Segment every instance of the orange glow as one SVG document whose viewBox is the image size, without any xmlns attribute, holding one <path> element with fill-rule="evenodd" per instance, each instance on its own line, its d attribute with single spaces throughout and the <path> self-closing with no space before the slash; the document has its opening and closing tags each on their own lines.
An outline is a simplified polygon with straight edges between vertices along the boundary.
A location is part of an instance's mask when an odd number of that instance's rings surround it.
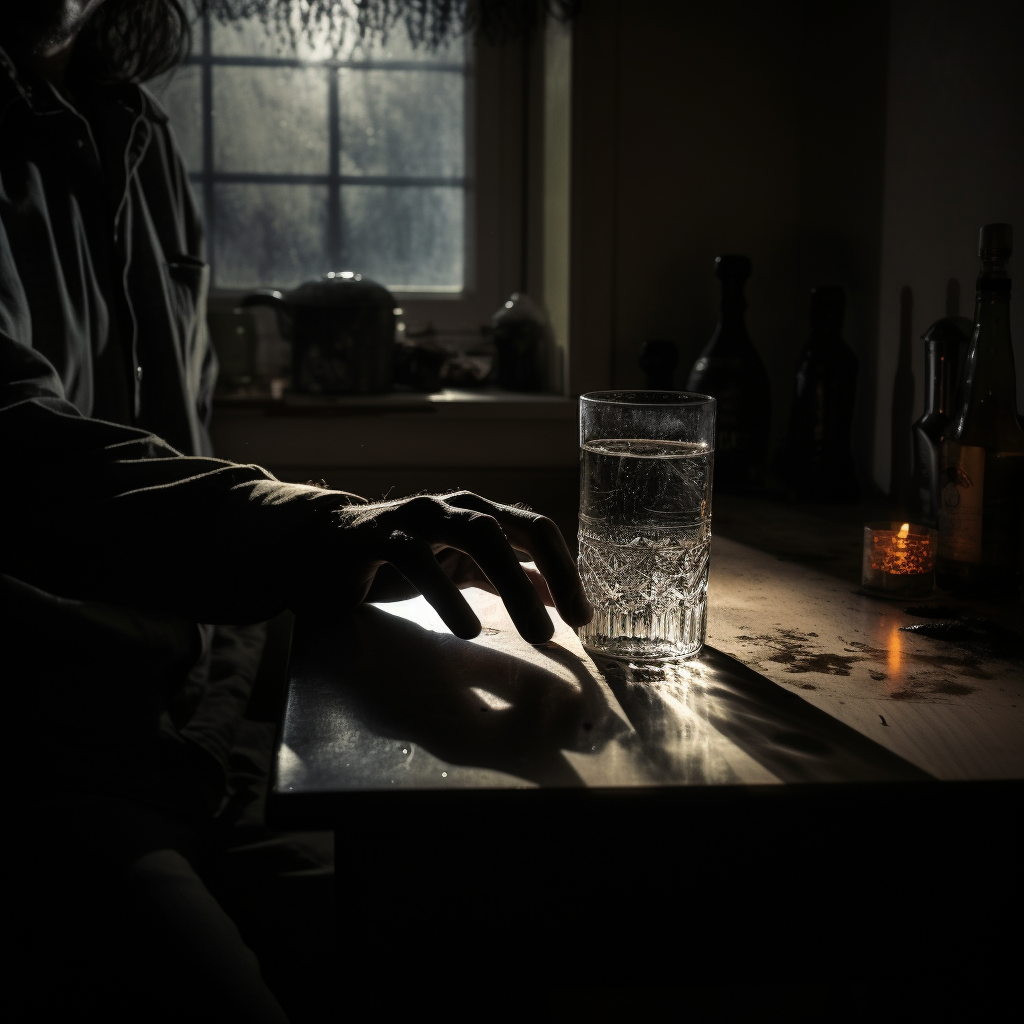
<svg viewBox="0 0 1024 1024">
<path fill-rule="evenodd" d="M 934 567 L 934 551 L 928 533 L 918 533 L 911 536 L 909 523 L 904 523 L 895 534 L 888 530 L 874 530 L 872 535 L 871 569 L 894 575 L 929 573 Z"/>
<path fill-rule="evenodd" d="M 887 663 L 889 679 L 889 686 L 891 689 L 893 681 L 899 676 L 901 671 L 902 657 L 902 638 L 898 628 L 894 626 L 890 632 L 888 649 L 887 654 Z"/>
</svg>

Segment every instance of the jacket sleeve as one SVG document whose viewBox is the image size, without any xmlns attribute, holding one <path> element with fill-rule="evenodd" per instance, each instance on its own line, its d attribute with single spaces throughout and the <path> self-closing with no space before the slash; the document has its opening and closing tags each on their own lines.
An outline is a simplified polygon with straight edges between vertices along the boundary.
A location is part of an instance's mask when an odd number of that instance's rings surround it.
<svg viewBox="0 0 1024 1024">
<path fill-rule="evenodd" d="M 0 570 L 57 595 L 175 612 L 198 622 L 243 623 L 262 621 L 286 608 L 287 565 L 314 532 L 330 529 L 331 512 L 351 499 L 346 494 L 279 482 L 267 470 L 206 457 L 184 456 L 158 438 L 139 429 L 84 417 L 66 398 L 60 378 L 46 358 L 33 349 L 17 273 L 0 222 L 0 469 L 3 475 L 4 524 Z"/>
<path fill-rule="evenodd" d="M 240 623 L 263 621 L 286 608 L 286 568 L 311 530 L 329 529 L 330 513 L 350 500 L 343 493 L 281 483 L 262 468 L 203 457 L 183 456 L 156 437 L 137 429 L 83 417 L 65 399 L 55 371 L 43 357 L 0 331 L 0 462 L 5 482 L 5 523 L 0 570 L 59 596 L 166 610 L 203 622 Z"/>
</svg>

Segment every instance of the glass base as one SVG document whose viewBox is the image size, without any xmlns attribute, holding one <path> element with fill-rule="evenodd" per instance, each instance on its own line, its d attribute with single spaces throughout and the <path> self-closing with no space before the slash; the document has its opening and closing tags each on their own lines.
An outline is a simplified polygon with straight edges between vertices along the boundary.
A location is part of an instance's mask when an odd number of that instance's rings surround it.
<svg viewBox="0 0 1024 1024">
<path fill-rule="evenodd" d="M 583 636 L 584 629 L 579 629 L 580 641 L 585 649 L 592 656 L 624 661 L 650 661 L 655 662 L 688 660 L 698 656 L 704 645 L 702 641 L 695 644 L 677 645 L 662 641 L 631 637 L 607 637 Z"/>
</svg>

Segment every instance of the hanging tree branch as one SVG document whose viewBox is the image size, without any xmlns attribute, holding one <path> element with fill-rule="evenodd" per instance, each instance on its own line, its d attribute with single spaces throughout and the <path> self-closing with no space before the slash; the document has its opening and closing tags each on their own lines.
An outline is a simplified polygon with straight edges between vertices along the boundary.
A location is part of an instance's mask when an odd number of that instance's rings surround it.
<svg viewBox="0 0 1024 1024">
<path fill-rule="evenodd" d="M 349 32 L 355 31 L 361 39 L 373 38 L 384 42 L 397 28 L 404 28 L 411 45 L 435 51 L 462 35 L 479 32 L 491 44 L 526 36 L 536 30 L 547 15 L 563 23 L 574 19 L 583 0 L 194 0 L 197 9 L 225 25 L 246 19 L 257 19 L 272 33 L 294 45 L 303 37 L 310 41 L 327 39 L 335 50 L 340 48 Z"/>
</svg>

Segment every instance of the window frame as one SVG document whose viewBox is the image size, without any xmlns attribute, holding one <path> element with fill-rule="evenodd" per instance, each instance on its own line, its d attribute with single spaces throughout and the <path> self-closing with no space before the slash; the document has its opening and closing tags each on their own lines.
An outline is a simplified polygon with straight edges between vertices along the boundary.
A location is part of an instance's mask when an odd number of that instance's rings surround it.
<svg viewBox="0 0 1024 1024">
<path fill-rule="evenodd" d="M 526 68 L 523 45 L 515 42 L 495 47 L 480 40 L 469 40 L 466 65 L 394 61 L 310 60 L 300 58 L 211 54 L 211 20 L 207 14 L 201 24 L 199 52 L 186 59 L 185 64 L 198 67 L 201 80 L 202 170 L 189 172 L 193 186 L 202 196 L 210 261 L 215 225 L 214 185 L 225 183 L 328 184 L 328 263 L 323 272 L 360 268 L 341 266 L 341 212 L 340 187 L 344 184 L 400 184 L 462 186 L 465 198 L 464 283 L 461 292 L 392 290 L 409 326 L 431 324 L 439 330 L 474 330 L 487 321 L 513 291 L 524 290 L 526 271 L 524 263 L 526 192 Z M 339 73 L 343 68 L 461 72 L 466 76 L 464 176 L 453 178 L 342 175 L 341 170 Z M 329 165 L 327 174 L 293 174 L 214 171 L 213 67 L 254 67 L 323 68 L 328 73 Z M 249 289 L 211 288 L 209 302 L 211 310 L 230 310 Z"/>
</svg>

